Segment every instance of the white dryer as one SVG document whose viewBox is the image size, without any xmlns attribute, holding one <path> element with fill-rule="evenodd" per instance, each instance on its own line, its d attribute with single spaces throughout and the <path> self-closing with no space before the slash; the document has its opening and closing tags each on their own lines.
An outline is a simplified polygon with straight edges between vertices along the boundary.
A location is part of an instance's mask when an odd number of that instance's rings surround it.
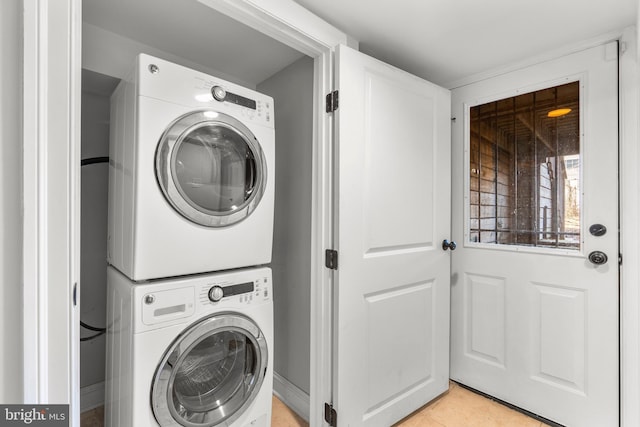
<svg viewBox="0 0 640 427">
<path fill-rule="evenodd" d="M 111 107 L 108 244 L 108 262 L 133 280 L 137 281 L 267 264 L 271 261 L 273 226 L 275 134 L 272 98 L 229 82 L 141 53 L 131 75 L 122 81 L 112 96 Z"/>
<path fill-rule="evenodd" d="M 271 270 L 267 268 L 237 270 L 233 272 L 191 276 L 187 278 L 158 280 L 152 283 L 138 284 L 130 280 L 110 266 L 108 272 L 108 321 L 105 414 L 106 427 L 186 426 L 191 427 L 269 427 L 271 423 L 273 370 L 273 315 Z"/>
</svg>

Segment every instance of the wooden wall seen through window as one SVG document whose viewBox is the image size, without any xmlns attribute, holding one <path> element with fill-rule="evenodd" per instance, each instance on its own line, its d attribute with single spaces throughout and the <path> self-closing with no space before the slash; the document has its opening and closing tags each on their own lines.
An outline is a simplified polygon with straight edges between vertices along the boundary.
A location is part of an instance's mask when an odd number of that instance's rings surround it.
<svg viewBox="0 0 640 427">
<path fill-rule="evenodd" d="M 575 82 L 477 106 L 470 108 L 469 199 L 469 242 L 532 246 L 578 248 L 580 243 L 580 163 L 579 82 Z M 569 110 L 562 113 L 559 109 Z"/>
</svg>

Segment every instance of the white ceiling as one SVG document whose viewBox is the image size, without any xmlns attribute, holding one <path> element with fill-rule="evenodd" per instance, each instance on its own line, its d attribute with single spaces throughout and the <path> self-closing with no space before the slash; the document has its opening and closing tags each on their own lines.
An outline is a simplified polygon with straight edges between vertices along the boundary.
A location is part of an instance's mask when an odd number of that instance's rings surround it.
<svg viewBox="0 0 640 427">
<path fill-rule="evenodd" d="M 637 0 L 365 0 L 294 0 L 338 28 L 360 41 L 360 50 L 372 56 L 436 83 L 449 87 L 467 77 L 512 64 L 590 39 L 636 24 Z"/>
<path fill-rule="evenodd" d="M 451 87 L 468 77 L 553 51 L 636 24 L 637 0 L 345 0 L 294 0 L 359 41 L 361 51 L 440 85 Z M 83 0 L 83 20 L 90 24 L 231 76 L 238 80 L 256 85 L 301 57 L 300 53 L 193 0 Z"/>
<path fill-rule="evenodd" d="M 87 23 L 137 42 L 160 50 L 230 76 L 235 76 L 233 80 L 254 86 L 303 56 L 297 51 L 194 0 L 83 0 L 83 21 Z"/>
</svg>

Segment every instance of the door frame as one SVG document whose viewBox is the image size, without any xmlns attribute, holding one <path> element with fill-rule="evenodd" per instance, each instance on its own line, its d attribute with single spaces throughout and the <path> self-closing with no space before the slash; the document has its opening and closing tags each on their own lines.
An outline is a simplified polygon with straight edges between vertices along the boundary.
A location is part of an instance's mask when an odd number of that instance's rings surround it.
<svg viewBox="0 0 640 427">
<path fill-rule="evenodd" d="M 79 352 L 78 307 L 72 304 L 75 284 L 79 282 L 79 190 L 81 30 L 82 25 L 81 0 L 62 0 L 51 8 L 46 0 L 23 0 L 22 93 L 23 110 L 22 161 L 22 296 L 23 400 L 30 403 L 71 403 L 72 425 L 79 426 Z M 221 12 L 314 58 L 313 205 L 312 229 L 311 358 L 310 420 L 312 426 L 323 425 L 322 403 L 331 399 L 331 338 L 332 274 L 324 265 L 322 252 L 333 244 L 332 141 L 332 116 L 324 113 L 324 95 L 333 88 L 333 49 L 338 43 L 357 48 L 357 42 L 292 1 L 272 0 L 200 0 Z M 640 425 L 640 408 L 634 407 L 640 396 L 640 294 L 637 284 L 640 280 L 640 229 L 637 219 L 640 213 L 640 174 L 637 170 L 640 154 L 636 144 L 640 136 L 640 73 L 636 28 L 632 27 L 534 58 L 540 62 L 619 38 L 626 49 L 620 58 L 620 126 L 621 250 L 626 260 L 621 269 L 621 425 L 625 427 Z M 503 73 L 506 69 L 502 68 L 468 78 L 463 84 Z M 47 146 L 56 146 L 55 152 Z"/>
<path fill-rule="evenodd" d="M 22 81 L 22 283 L 22 353 L 23 403 L 70 403 L 72 408 L 78 407 L 80 397 L 73 393 L 74 384 L 79 386 L 79 371 L 74 364 L 74 355 L 79 353 L 79 307 L 73 303 L 75 290 L 80 276 L 79 260 L 80 222 L 79 188 L 80 182 L 80 68 L 76 66 L 80 60 L 80 1 L 65 0 L 51 7 L 46 0 L 23 0 Z"/>
<path fill-rule="evenodd" d="M 637 404 L 640 399 L 640 367 L 638 363 L 640 359 L 640 290 L 638 286 L 640 282 L 640 225 L 638 220 L 640 212 L 640 196 L 637 189 L 640 184 L 640 174 L 637 167 L 640 160 L 640 151 L 637 146 L 640 136 L 640 46 L 636 27 L 625 28 L 619 39 L 621 50 L 619 58 L 619 176 L 620 253 L 624 256 L 620 271 L 620 420 L 622 427 L 629 427 L 640 424 L 640 408 Z M 637 22 L 640 24 L 640 13 Z"/>
</svg>

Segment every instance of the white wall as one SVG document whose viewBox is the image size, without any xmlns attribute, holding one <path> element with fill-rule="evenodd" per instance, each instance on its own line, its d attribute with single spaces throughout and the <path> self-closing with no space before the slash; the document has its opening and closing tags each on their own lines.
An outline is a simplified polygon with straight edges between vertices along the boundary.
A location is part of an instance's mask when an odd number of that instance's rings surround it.
<svg viewBox="0 0 640 427">
<path fill-rule="evenodd" d="M 21 297 L 22 242 L 21 197 L 21 95 L 21 38 L 22 2 L 18 0 L 1 0 L 0 5 L 1 52 L 0 61 L 0 225 L 0 377 L 0 403 L 22 403 L 22 345 L 21 334 L 22 330 Z"/>
<path fill-rule="evenodd" d="M 83 23 L 82 30 L 82 68 L 118 78 L 124 78 L 131 70 L 134 65 L 136 56 L 140 53 L 145 53 L 211 75 L 215 76 L 255 90 L 255 84 L 241 80 L 233 76 L 172 54 L 162 50 L 111 32 L 87 23 Z"/>
<path fill-rule="evenodd" d="M 308 395 L 310 390 L 310 288 L 311 266 L 311 221 L 313 93 L 313 59 L 305 57 L 258 85 L 257 90 L 274 97 L 276 140 L 276 182 L 274 240 L 272 267 L 273 271 L 275 333 L 275 357 L 274 368 L 277 373 Z"/>
</svg>

